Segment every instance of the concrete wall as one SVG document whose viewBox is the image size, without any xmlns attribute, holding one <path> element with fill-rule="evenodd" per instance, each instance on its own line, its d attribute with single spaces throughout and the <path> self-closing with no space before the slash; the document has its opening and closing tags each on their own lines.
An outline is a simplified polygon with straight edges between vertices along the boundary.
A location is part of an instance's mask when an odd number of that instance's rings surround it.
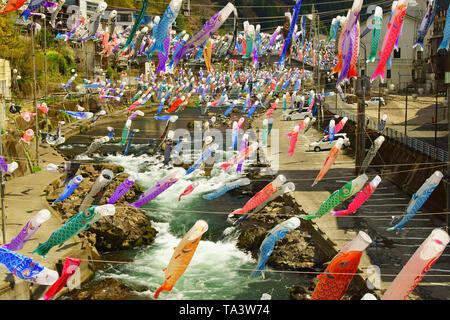
<svg viewBox="0 0 450 320">
<path fill-rule="evenodd" d="M 0 94 L 3 95 L 8 99 L 11 97 L 11 72 L 10 63 L 9 61 L 4 59 L 0 59 Z"/>
</svg>

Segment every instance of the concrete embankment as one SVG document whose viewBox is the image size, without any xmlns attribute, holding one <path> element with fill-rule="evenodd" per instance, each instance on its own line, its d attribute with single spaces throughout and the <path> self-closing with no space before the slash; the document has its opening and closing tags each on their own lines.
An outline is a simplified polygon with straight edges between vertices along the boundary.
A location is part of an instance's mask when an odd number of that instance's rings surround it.
<svg viewBox="0 0 450 320">
<path fill-rule="evenodd" d="M 370 167 L 367 173 L 370 182 L 377 173 L 382 177 L 382 181 L 370 199 L 354 214 L 346 216 L 334 216 L 329 213 L 319 218 L 308 221 L 302 221 L 302 225 L 310 225 L 310 232 L 315 242 L 328 257 L 330 261 L 342 247 L 356 236 L 359 231 L 363 231 L 371 237 L 372 243 L 363 254 L 357 275 L 352 282 L 352 286 L 357 285 L 362 293 L 369 289 L 366 280 L 372 275 L 367 268 L 374 265 L 380 269 L 380 289 L 373 291 L 379 298 L 414 252 L 435 227 L 443 227 L 442 223 L 424 215 L 419 215 L 410 220 L 402 232 L 398 234 L 387 231 L 393 215 L 402 215 L 411 196 L 392 182 L 390 169 L 380 172 Z M 282 110 L 278 109 L 272 115 L 274 122 L 269 143 L 268 154 L 273 164 L 278 163 L 278 173 L 286 176 L 287 180 L 295 184 L 296 190 L 290 193 L 294 207 L 308 214 L 315 213 L 332 192 L 339 189 L 347 182 L 355 178 L 355 164 L 351 149 L 347 149 L 340 152 L 335 163 L 320 182 L 312 188 L 311 184 L 321 169 L 329 151 L 315 152 L 309 149 L 309 144 L 323 137 L 323 128 L 318 129 L 316 125 L 305 134 L 300 134 L 293 157 L 288 157 L 289 139 L 284 135 L 293 129 L 300 121 L 280 121 Z M 433 267 L 437 271 L 424 278 L 416 289 L 410 294 L 409 299 L 448 299 L 448 283 L 447 277 L 440 277 L 441 270 L 449 270 L 450 262 L 447 256 L 449 252 L 448 247 Z M 262 122 L 266 117 L 262 114 L 253 124 L 253 128 L 261 128 Z M 339 210 L 346 208 L 350 202 L 346 201 L 334 209 Z M 349 128 L 346 124 L 342 132 L 348 132 Z"/>
<path fill-rule="evenodd" d="M 429 177 L 437 170 L 441 170 L 445 175 L 446 164 L 438 161 L 406 145 L 385 135 L 385 140 L 371 164 L 371 167 L 384 174 L 385 178 L 396 185 L 407 194 L 411 195 L 417 191 L 428 177 Z M 423 210 L 429 212 L 442 212 L 446 211 L 446 191 L 445 183 L 443 180 L 433 192 L 424 206 Z M 356 144 L 356 124 L 353 120 L 348 120 L 343 130 L 351 141 L 350 154 L 354 155 L 354 147 Z M 368 150 L 374 141 L 380 134 L 366 127 L 365 142 L 366 150 Z M 329 108 L 325 102 L 324 117 L 328 120 L 321 122 L 321 129 L 324 130 L 332 116 L 335 114 L 333 108 Z M 436 218 L 445 221 L 445 215 L 436 215 Z M 389 127 L 389 117 L 387 125 Z M 338 117 L 336 124 L 340 119 Z"/>
<path fill-rule="evenodd" d="M 65 257 L 78 258 L 82 260 L 80 267 L 80 282 L 82 283 L 92 278 L 97 265 L 96 260 L 100 260 L 100 255 L 95 247 L 89 242 L 87 238 L 75 236 L 60 246 L 55 248 L 44 258 L 31 252 L 41 243 L 48 239 L 50 235 L 64 224 L 61 215 L 49 205 L 47 197 L 52 186 L 59 185 L 61 175 L 49 172 L 45 169 L 49 163 L 60 164 L 67 160 L 55 149 L 44 143 L 39 143 L 39 161 L 38 165 L 42 170 L 32 174 L 30 168 L 24 169 L 18 174 L 9 178 L 5 185 L 5 196 L 4 200 L 5 208 L 5 241 L 8 242 L 19 233 L 31 217 L 41 210 L 46 209 L 51 212 L 51 218 L 43 224 L 33 237 L 27 241 L 19 253 L 29 257 L 50 269 L 55 270 L 61 273 Z M 5 270 L 0 269 L 3 280 L 0 284 L 0 300 L 33 300 L 40 299 L 49 287 L 30 283 L 12 275 Z M 86 132 L 93 126 L 103 126 L 122 114 L 126 116 L 127 111 L 123 109 L 114 111 L 103 117 L 93 124 L 88 120 L 79 120 L 64 125 L 62 129 L 62 135 L 67 139 L 74 135 Z M 7 148 L 9 156 L 14 155 L 24 161 L 19 162 L 19 166 L 29 165 L 25 157 L 21 158 L 22 153 L 15 154 L 15 149 Z M 33 141 L 28 148 L 35 150 L 35 145 Z M 64 288 L 59 295 L 66 292 L 68 288 Z"/>
</svg>

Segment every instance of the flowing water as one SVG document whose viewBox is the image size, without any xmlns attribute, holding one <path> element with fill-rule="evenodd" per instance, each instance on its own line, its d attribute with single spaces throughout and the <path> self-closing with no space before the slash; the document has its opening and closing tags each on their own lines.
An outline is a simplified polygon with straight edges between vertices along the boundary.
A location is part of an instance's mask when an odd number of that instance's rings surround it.
<svg viewBox="0 0 450 320">
<path fill-rule="evenodd" d="M 233 226 L 227 218 L 228 213 L 244 205 L 253 195 L 245 188 L 233 190 L 213 200 L 205 200 L 201 196 L 213 191 L 223 183 L 243 177 L 230 170 L 224 171 L 216 163 L 209 177 L 202 176 L 202 171 L 198 169 L 180 180 L 153 200 L 141 207 L 152 221 L 152 225 L 158 232 L 154 242 L 150 246 L 137 249 L 105 254 L 105 260 L 133 260 L 129 263 L 108 263 L 103 271 L 96 271 L 96 279 L 111 277 L 143 289 L 137 294 L 140 299 L 153 299 L 153 295 L 157 288 L 165 282 L 163 269 L 167 267 L 174 249 L 187 231 L 200 219 L 205 220 L 210 227 L 203 236 L 189 266 L 170 292 L 163 291 L 158 299 L 222 299 L 226 300 L 241 299 L 260 299 L 263 293 L 270 293 L 273 299 L 289 299 L 289 289 L 299 278 L 296 274 L 277 272 L 266 272 L 266 279 L 250 277 L 257 262 L 251 255 L 240 250 L 236 246 L 239 229 Z M 138 118 L 133 121 L 132 128 L 142 129 L 135 138 L 136 142 L 125 157 L 122 152 L 123 147 L 114 142 L 102 148 L 102 152 L 107 152 L 106 156 L 93 155 L 79 157 L 82 161 L 105 162 L 119 164 L 125 168 L 125 172 L 137 174 L 137 182 L 146 190 L 167 174 L 170 169 L 162 165 L 162 154 L 150 155 L 146 152 L 154 147 L 148 145 L 148 140 L 157 139 L 163 130 L 166 123 L 147 118 Z M 59 149 L 69 155 L 75 155 L 84 150 L 92 139 L 89 135 L 101 136 L 107 134 L 105 126 L 83 135 L 72 137 Z M 184 127 L 192 119 L 200 120 L 202 116 L 192 112 L 176 122 L 176 127 Z M 192 193 L 178 200 L 179 195 L 194 181 L 198 181 L 199 185 Z M 125 120 L 118 118 L 111 122 L 115 127 L 115 136 L 119 138 Z M 222 151 L 229 158 L 233 151 Z M 243 171 L 252 169 L 244 164 Z M 198 156 L 202 150 L 194 150 Z"/>
</svg>

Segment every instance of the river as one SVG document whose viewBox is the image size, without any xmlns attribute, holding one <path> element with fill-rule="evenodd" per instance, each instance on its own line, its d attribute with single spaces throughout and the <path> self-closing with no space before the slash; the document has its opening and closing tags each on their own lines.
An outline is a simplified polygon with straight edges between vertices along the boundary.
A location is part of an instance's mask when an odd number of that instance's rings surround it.
<svg viewBox="0 0 450 320">
<path fill-rule="evenodd" d="M 146 247 L 118 252 L 103 253 L 104 259 L 110 261 L 133 261 L 128 263 L 107 263 L 105 268 L 96 272 L 94 281 L 111 277 L 133 286 L 143 288 L 137 294 L 136 299 L 153 299 L 153 295 L 157 288 L 164 283 L 164 272 L 175 248 L 183 236 L 197 220 L 205 220 L 209 226 L 208 231 L 204 234 L 189 266 L 170 292 L 163 291 L 158 299 L 215 300 L 260 299 L 263 293 L 270 293 L 273 299 L 289 299 L 289 290 L 299 276 L 291 273 L 273 272 L 266 272 L 266 278 L 252 278 L 251 274 L 257 262 L 251 255 L 238 249 L 236 245 L 240 230 L 233 226 L 227 218 L 227 214 L 244 205 L 252 196 L 248 187 L 233 190 L 218 198 L 211 200 L 202 199 L 203 195 L 219 187 L 221 183 L 235 180 L 245 175 L 245 171 L 253 169 L 244 162 L 243 175 L 238 175 L 232 170 L 223 171 L 216 163 L 209 177 L 203 176 L 199 169 L 181 179 L 169 189 L 142 207 L 152 221 L 152 225 L 158 232 L 154 243 Z M 102 148 L 102 155 L 82 156 L 81 161 L 114 163 L 123 166 L 127 173 L 137 174 L 137 183 L 146 189 L 152 186 L 171 169 L 162 165 L 162 151 L 152 155 L 148 153 L 159 142 L 159 137 L 165 126 L 165 121 L 159 121 L 147 114 L 132 121 L 132 129 L 141 129 L 134 138 L 134 142 L 127 155 L 123 155 L 124 147 L 118 145 L 125 120 L 125 116 L 109 119 L 109 124 L 93 127 L 89 132 L 71 137 L 59 150 L 69 156 L 74 156 L 84 151 L 94 137 L 107 135 L 106 126 L 114 127 L 116 140 Z M 205 121 L 212 115 L 205 116 L 195 109 L 180 111 L 179 120 L 169 129 L 188 128 L 193 119 Z M 194 181 L 199 181 L 199 186 L 190 194 L 178 201 L 178 196 Z M 224 153 L 228 159 L 234 153 L 225 146 L 218 153 Z M 226 110 L 221 107 L 217 117 Z M 194 154 L 199 155 L 201 150 L 194 150 Z M 233 114 L 236 119 L 241 115 Z"/>
</svg>

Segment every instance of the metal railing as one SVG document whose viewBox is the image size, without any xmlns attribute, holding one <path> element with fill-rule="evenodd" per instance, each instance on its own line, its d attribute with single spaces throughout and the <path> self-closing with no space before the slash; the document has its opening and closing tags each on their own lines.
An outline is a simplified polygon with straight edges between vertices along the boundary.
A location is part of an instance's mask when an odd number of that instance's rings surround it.
<svg viewBox="0 0 450 320">
<path fill-rule="evenodd" d="M 383 136 L 386 136 L 394 140 L 404 144 L 411 148 L 420 152 L 436 160 L 444 162 L 449 162 L 448 152 L 440 148 L 435 146 L 416 138 L 405 136 L 403 133 L 391 128 L 387 126 L 382 132 Z M 340 109 L 339 108 L 338 112 L 336 108 L 330 108 L 327 102 L 324 102 L 323 105 L 327 111 L 334 114 L 338 113 L 341 117 L 346 117 L 350 120 L 356 123 L 357 122 L 357 118 L 356 114 Z M 367 127 L 375 131 L 378 131 L 378 122 L 371 119 L 366 119 Z"/>
</svg>

